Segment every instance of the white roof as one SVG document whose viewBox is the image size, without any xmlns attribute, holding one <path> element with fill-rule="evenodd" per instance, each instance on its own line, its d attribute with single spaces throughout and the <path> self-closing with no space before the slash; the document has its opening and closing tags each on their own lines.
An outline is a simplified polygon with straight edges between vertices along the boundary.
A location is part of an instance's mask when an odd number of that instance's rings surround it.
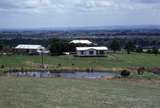
<svg viewBox="0 0 160 108">
<path fill-rule="evenodd" d="M 108 50 L 108 48 L 106 47 L 76 47 L 76 50 L 84 51 L 87 50 L 93 50 L 91 49 L 98 50 Z"/>
<path fill-rule="evenodd" d="M 17 46 L 14 48 L 19 49 L 45 49 L 43 46 L 39 45 L 29 45 L 25 44 L 21 44 Z"/>
<path fill-rule="evenodd" d="M 92 42 L 88 40 L 74 40 L 69 43 L 80 44 L 92 44 Z"/>
</svg>

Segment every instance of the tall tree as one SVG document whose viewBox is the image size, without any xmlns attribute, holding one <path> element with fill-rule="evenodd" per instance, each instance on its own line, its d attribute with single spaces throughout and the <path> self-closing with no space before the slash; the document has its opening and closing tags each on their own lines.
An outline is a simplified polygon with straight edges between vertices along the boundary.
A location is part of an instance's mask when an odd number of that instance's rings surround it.
<svg viewBox="0 0 160 108">
<path fill-rule="evenodd" d="M 52 55 L 60 55 L 64 52 L 66 48 L 64 47 L 66 46 L 64 41 L 60 39 L 55 38 L 53 39 L 52 39 L 49 46 L 50 46 L 49 49 Z"/>
<path fill-rule="evenodd" d="M 136 47 L 135 47 L 134 43 L 133 43 L 130 41 L 126 43 L 125 48 L 126 49 L 128 54 L 130 54 L 130 52 L 135 50 Z"/>
<path fill-rule="evenodd" d="M 114 51 L 119 51 L 121 48 L 120 43 L 118 39 L 113 39 L 110 45 L 110 48 Z"/>
<path fill-rule="evenodd" d="M 0 53 L 3 49 L 3 46 L 4 45 L 0 44 Z"/>
<path fill-rule="evenodd" d="M 152 50 L 153 53 L 157 56 L 159 52 L 158 49 L 159 48 L 154 47 Z"/>
</svg>

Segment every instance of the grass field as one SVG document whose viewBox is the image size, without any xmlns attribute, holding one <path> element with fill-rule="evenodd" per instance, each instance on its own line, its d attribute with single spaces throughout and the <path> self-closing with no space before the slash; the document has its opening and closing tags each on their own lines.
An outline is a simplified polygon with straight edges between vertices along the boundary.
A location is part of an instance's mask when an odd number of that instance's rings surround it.
<svg viewBox="0 0 160 108">
<path fill-rule="evenodd" d="M 110 54 L 106 57 L 87 57 L 87 58 L 68 56 L 45 56 L 44 59 L 44 63 L 49 65 L 51 67 L 58 68 L 58 64 L 62 65 L 61 66 L 61 67 L 70 68 L 75 68 L 84 69 L 92 67 L 92 68 L 101 70 L 102 69 L 118 68 L 122 68 L 139 67 L 160 67 L 160 55 L 156 56 L 152 54 L 143 54 L 133 53 L 131 54 Z M 0 65 L 4 65 L 7 67 L 23 67 L 21 66 L 28 67 L 33 67 L 31 68 L 38 67 L 40 63 L 41 65 L 41 56 L 26 56 L 18 55 L 15 55 L 11 56 L 0 56 Z"/>
<path fill-rule="evenodd" d="M 160 108 L 160 76 L 150 73 L 146 72 L 142 75 L 137 75 L 136 73 L 132 73 L 131 76 L 127 79 L 99 80 L 81 80 L 57 78 L 24 78 L 1 76 L 0 79 L 0 108 Z M 139 54 L 135 53 L 130 55 L 126 54 L 116 54 L 108 55 L 108 57 L 95 57 L 97 58 L 89 57 L 85 58 L 69 56 L 44 56 L 44 63 L 49 65 L 49 68 L 75 68 L 83 69 L 92 67 L 95 69 L 125 68 L 143 67 L 160 67 L 160 55 L 156 56 L 151 54 Z M 26 68 L 38 68 L 41 63 L 41 56 L 30 56 L 15 55 L 11 56 L 0 56 L 0 66 L 5 65 L 4 69 L 9 68 L 23 67 Z M 61 66 L 59 67 L 59 63 Z"/>
<path fill-rule="evenodd" d="M 0 77 L 0 108 L 160 108 L 160 82 L 155 81 L 148 81 L 144 80 L 138 81 L 139 80 L 134 81 L 125 79 L 107 80 L 79 80 L 55 78 L 56 79 L 47 79 L 41 78 L 43 79 L 24 78 L 4 77 Z"/>
</svg>

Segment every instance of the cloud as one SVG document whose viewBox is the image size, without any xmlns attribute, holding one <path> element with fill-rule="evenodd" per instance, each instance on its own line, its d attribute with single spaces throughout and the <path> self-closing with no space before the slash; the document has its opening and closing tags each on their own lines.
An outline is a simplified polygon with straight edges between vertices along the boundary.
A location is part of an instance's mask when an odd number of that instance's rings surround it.
<svg viewBox="0 0 160 108">
<path fill-rule="evenodd" d="M 81 0 L 77 5 L 76 3 L 75 9 L 78 9 L 84 11 L 101 11 L 99 12 L 104 11 L 117 11 L 121 12 L 125 11 L 142 10 L 148 10 L 148 9 L 150 10 L 159 9 L 160 5 L 160 0 Z"/>
<path fill-rule="evenodd" d="M 51 0 L 3 0 L 1 1 L 0 2 L 0 11 L 16 12 L 23 12 L 24 10 L 24 13 L 27 12 L 27 11 L 33 13 L 31 12 L 35 13 L 34 12 L 38 13 L 44 10 L 53 9 L 59 10 L 58 9 L 63 7 L 64 6 L 60 3 L 55 3 Z"/>
<path fill-rule="evenodd" d="M 79 4 L 79 6 L 89 8 L 94 8 L 105 7 L 112 6 L 114 4 L 113 1 L 105 0 L 98 1 L 94 0 L 87 0 L 85 1 L 81 1 Z"/>
<path fill-rule="evenodd" d="M 160 0 L 130 0 L 130 1 L 138 3 L 151 4 L 153 4 L 160 3 Z"/>
<path fill-rule="evenodd" d="M 37 13 L 52 12 L 50 11 L 57 12 L 63 12 L 84 11 L 91 11 L 108 10 L 106 9 L 115 10 L 115 9 L 118 10 L 124 9 L 124 10 L 145 9 L 158 8 L 160 1 L 160 0 L 1 0 L 0 3 L 0 11 L 17 12 L 23 12 L 24 10 L 24 13 L 28 11 L 28 12 L 32 13 Z"/>
<path fill-rule="evenodd" d="M 0 8 L 6 8 L 10 9 L 15 8 L 20 9 L 18 8 L 23 9 L 30 8 L 45 7 L 46 6 L 47 8 L 50 4 L 51 6 L 51 4 L 50 0 L 1 0 L 0 3 Z"/>
<path fill-rule="evenodd" d="M 129 24 L 160 24 L 160 0 L 0 0 L 0 15 L 1 19 L 0 22 L 0 26 L 2 27 L 7 25 L 11 27 L 30 27 L 35 26 L 33 27 L 48 26 L 63 26 L 76 25 L 74 26 L 81 25 L 106 25 Z"/>
</svg>

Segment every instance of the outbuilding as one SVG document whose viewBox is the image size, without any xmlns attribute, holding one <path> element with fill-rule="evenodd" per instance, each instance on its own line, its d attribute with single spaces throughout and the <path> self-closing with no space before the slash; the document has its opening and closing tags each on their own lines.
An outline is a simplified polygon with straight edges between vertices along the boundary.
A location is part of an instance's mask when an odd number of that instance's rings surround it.
<svg viewBox="0 0 160 108">
<path fill-rule="evenodd" d="M 79 56 L 85 57 L 89 56 L 93 57 L 100 56 L 105 56 L 108 50 L 108 48 L 104 46 L 100 47 L 76 47 L 76 55 Z"/>
<path fill-rule="evenodd" d="M 49 52 L 45 50 L 47 49 L 41 45 L 35 45 L 23 44 L 19 44 L 21 45 L 17 45 L 15 48 L 15 49 L 17 53 L 28 54 L 41 54 L 43 51 L 43 53 L 47 53 Z"/>
<path fill-rule="evenodd" d="M 87 40 L 73 40 L 69 43 L 77 44 L 81 44 L 90 45 L 93 43 L 91 41 Z"/>
<path fill-rule="evenodd" d="M 142 48 L 142 52 L 146 52 L 144 53 L 148 52 L 152 52 L 153 48 L 153 46 L 146 46 Z"/>
<path fill-rule="evenodd" d="M 160 51 L 160 46 L 146 46 L 142 48 L 142 52 L 146 52 L 144 53 L 149 52 L 153 52 L 153 49 L 157 49 L 159 53 Z"/>
</svg>

